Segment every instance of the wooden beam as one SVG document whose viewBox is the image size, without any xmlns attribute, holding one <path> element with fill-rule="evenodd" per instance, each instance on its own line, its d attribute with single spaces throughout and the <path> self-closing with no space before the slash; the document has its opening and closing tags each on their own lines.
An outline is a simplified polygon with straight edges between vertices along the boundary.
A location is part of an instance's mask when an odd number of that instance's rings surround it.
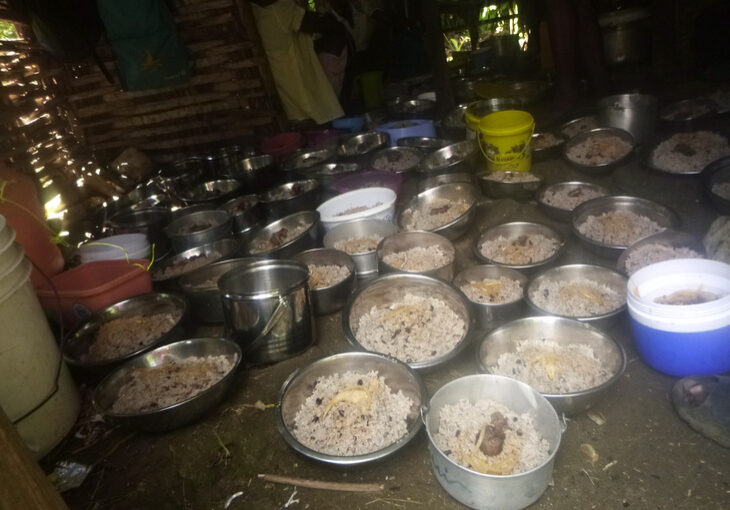
<svg viewBox="0 0 730 510">
<path fill-rule="evenodd" d="M 449 112 L 454 106 L 454 100 L 449 77 L 449 71 L 446 62 L 445 52 L 439 14 L 439 8 L 436 0 L 422 0 L 422 14 L 425 33 L 426 45 L 430 61 L 430 66 L 433 71 L 436 96 L 437 96 L 437 113 L 442 116 Z"/>
</svg>

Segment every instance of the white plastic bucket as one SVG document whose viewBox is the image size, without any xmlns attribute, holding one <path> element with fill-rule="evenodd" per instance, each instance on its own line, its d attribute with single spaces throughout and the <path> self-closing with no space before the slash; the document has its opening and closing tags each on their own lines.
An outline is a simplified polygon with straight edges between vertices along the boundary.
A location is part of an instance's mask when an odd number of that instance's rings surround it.
<svg viewBox="0 0 730 510">
<path fill-rule="evenodd" d="M 137 233 L 117 235 L 90 241 L 79 247 L 78 253 L 82 263 L 104 260 L 143 259 L 149 258 L 151 250 L 150 245 L 145 234 Z"/>
<path fill-rule="evenodd" d="M 317 209 L 320 214 L 320 221 L 326 233 L 338 225 L 351 221 L 361 219 L 378 219 L 393 222 L 397 195 L 392 189 L 381 187 L 359 189 L 341 194 L 321 204 Z M 341 214 L 346 211 L 357 207 L 369 207 L 365 210 L 349 214 Z"/>
<path fill-rule="evenodd" d="M 23 246 L 16 242 L 11 242 L 4 248 L 0 248 L 0 275 L 2 275 L 12 267 L 16 266 L 19 256 L 21 259 L 24 255 Z"/>
</svg>

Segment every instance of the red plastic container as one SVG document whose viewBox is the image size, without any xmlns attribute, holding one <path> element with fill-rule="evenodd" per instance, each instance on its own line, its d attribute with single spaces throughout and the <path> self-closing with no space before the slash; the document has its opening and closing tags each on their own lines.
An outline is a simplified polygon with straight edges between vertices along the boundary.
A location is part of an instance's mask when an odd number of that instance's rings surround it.
<svg viewBox="0 0 730 510">
<path fill-rule="evenodd" d="M 152 280 L 149 272 L 135 264 L 139 264 L 145 268 L 149 262 L 145 260 L 110 260 L 86 263 L 52 277 L 51 280 L 59 293 L 61 313 L 66 327 L 72 327 L 87 319 L 92 313 L 118 302 L 140 294 L 152 292 Z M 47 281 L 36 290 L 42 306 L 57 313 L 59 309 L 59 300 Z"/>
</svg>

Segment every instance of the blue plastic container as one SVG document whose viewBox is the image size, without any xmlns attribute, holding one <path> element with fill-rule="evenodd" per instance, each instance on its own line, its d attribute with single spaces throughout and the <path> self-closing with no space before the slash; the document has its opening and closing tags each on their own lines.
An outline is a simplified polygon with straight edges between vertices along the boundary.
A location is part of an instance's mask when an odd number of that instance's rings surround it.
<svg viewBox="0 0 730 510">
<path fill-rule="evenodd" d="M 435 127 L 433 121 L 420 119 L 411 119 L 409 120 L 399 120 L 381 124 L 376 127 L 376 131 L 387 133 L 390 138 L 390 146 L 394 147 L 398 145 L 398 140 L 402 138 L 417 137 L 427 137 L 432 138 L 436 136 Z"/>
<path fill-rule="evenodd" d="M 365 120 L 364 116 L 352 116 L 350 117 L 343 117 L 336 119 L 332 120 L 332 127 L 336 129 L 340 129 L 352 133 L 357 133 L 362 132 L 365 128 Z"/>
</svg>

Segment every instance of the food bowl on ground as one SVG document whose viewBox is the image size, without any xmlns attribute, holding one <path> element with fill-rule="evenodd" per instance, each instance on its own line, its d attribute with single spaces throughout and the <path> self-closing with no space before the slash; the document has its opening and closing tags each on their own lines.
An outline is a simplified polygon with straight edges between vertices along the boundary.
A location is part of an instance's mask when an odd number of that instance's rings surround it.
<svg viewBox="0 0 730 510">
<path fill-rule="evenodd" d="M 261 259 L 253 257 L 246 258 L 235 258 L 212 263 L 181 276 L 178 282 L 190 305 L 192 316 L 199 322 L 208 324 L 223 323 L 224 320 L 220 293 L 217 282 L 224 274 L 235 269 L 248 265 Z"/>
<path fill-rule="evenodd" d="M 317 209 L 319 213 L 324 231 L 328 232 L 339 225 L 358 219 L 376 219 L 388 221 L 393 221 L 397 196 L 392 189 L 381 187 L 359 189 L 340 194 L 321 204 Z"/>
<path fill-rule="evenodd" d="M 435 114 L 436 102 L 431 100 L 423 99 L 414 99 L 416 100 L 398 101 L 388 105 L 389 112 L 394 118 L 401 119 L 432 119 Z"/>
<path fill-rule="evenodd" d="M 631 134 L 619 128 L 601 127 L 582 132 L 569 139 L 563 146 L 563 157 L 578 170 L 586 173 L 595 174 L 607 172 L 626 161 L 633 151 L 635 144 Z"/>
<path fill-rule="evenodd" d="M 219 205 L 232 198 L 241 190 L 243 185 L 235 179 L 220 179 L 211 181 L 203 182 L 185 189 L 178 191 L 179 198 L 188 204 L 207 202 L 211 202 Z"/>
<path fill-rule="evenodd" d="M 340 310 L 354 290 L 356 285 L 356 268 L 352 257 L 345 252 L 331 248 L 316 248 L 299 253 L 292 258 L 304 264 L 309 268 L 309 286 L 312 303 L 312 307 L 314 315 L 327 315 Z"/>
<path fill-rule="evenodd" d="M 705 250 L 701 242 L 693 236 L 684 232 L 672 230 L 666 230 L 642 239 L 630 245 L 619 257 L 617 263 L 617 270 L 625 275 L 630 276 L 640 269 L 648 265 L 667 260 L 677 259 L 705 258 Z"/>
<path fill-rule="evenodd" d="M 679 224 L 679 217 L 667 207 L 643 198 L 627 196 L 607 196 L 586 201 L 574 209 L 571 219 L 573 233 L 588 249 L 599 255 L 609 258 L 616 258 L 630 245 L 643 238 L 667 229 L 676 229 Z"/>
<path fill-rule="evenodd" d="M 260 204 L 266 216 L 271 219 L 279 218 L 302 211 L 314 210 L 319 203 L 320 193 L 320 185 L 318 181 L 314 179 L 308 179 L 289 182 L 282 184 L 276 186 L 259 195 Z"/>
<path fill-rule="evenodd" d="M 387 134 L 373 131 L 352 136 L 344 140 L 336 149 L 336 154 L 342 161 L 358 163 L 362 166 L 366 165 L 372 153 L 387 146 L 389 142 L 389 138 Z"/>
<path fill-rule="evenodd" d="M 400 174 L 408 174 L 416 169 L 423 155 L 418 149 L 407 147 L 389 147 L 373 154 L 370 165 L 374 170 L 390 172 Z"/>
<path fill-rule="evenodd" d="M 571 221 L 572 213 L 576 207 L 586 201 L 596 198 L 606 196 L 610 194 L 610 190 L 600 185 L 586 182 L 574 181 L 567 181 L 550 185 L 542 188 L 538 193 L 536 197 L 539 206 L 550 217 L 557 220 L 567 222 Z"/>
<path fill-rule="evenodd" d="M 477 327 L 483 330 L 490 330 L 505 322 L 521 317 L 525 313 L 524 292 L 528 281 L 527 277 L 518 271 L 509 268 L 491 265 L 476 265 L 468 268 L 457 274 L 453 281 L 453 285 L 464 293 L 471 303 Z"/>
<path fill-rule="evenodd" d="M 705 192 L 717 210 L 726 215 L 730 214 L 730 156 L 728 156 L 717 160 L 706 167 L 702 174 L 703 185 Z"/>
<path fill-rule="evenodd" d="M 232 239 L 222 239 L 208 244 L 189 249 L 180 253 L 173 255 L 154 265 L 151 272 L 152 281 L 159 285 L 175 287 L 175 282 L 180 276 L 222 259 L 226 259 L 236 256 L 241 248 L 239 243 Z"/>
<path fill-rule="evenodd" d="M 196 338 L 180 341 L 160 347 L 127 362 L 105 378 L 96 388 L 93 395 L 93 403 L 107 418 L 128 427 L 146 431 L 166 431 L 178 428 L 201 418 L 221 402 L 231 385 L 242 357 L 240 348 L 234 343 L 220 338 Z"/>
<path fill-rule="evenodd" d="M 315 211 L 302 211 L 290 215 L 270 223 L 255 233 L 247 243 L 244 250 L 246 254 L 266 258 L 285 258 L 290 257 L 300 252 L 317 246 L 319 239 L 318 225 L 319 221 L 319 213 Z"/>
<path fill-rule="evenodd" d="M 482 372 L 510 377 L 529 385 L 545 396 L 559 414 L 574 415 L 586 411 L 617 382 L 626 368 L 627 360 L 624 349 L 609 335 L 591 325 L 570 319 L 555 317 L 529 317 L 510 322 L 492 331 L 484 337 L 477 349 L 477 361 Z"/>
<path fill-rule="evenodd" d="M 546 94 L 549 87 L 548 83 L 541 81 L 532 80 L 530 81 L 523 81 L 510 83 L 507 87 L 513 97 L 519 100 L 523 107 L 531 105 L 542 99 Z"/>
<path fill-rule="evenodd" d="M 702 129 L 711 129 L 715 127 L 717 120 L 718 105 L 708 98 L 700 97 L 677 101 L 662 107 L 659 111 L 659 119 L 661 127 L 666 131 L 673 132 L 692 131 Z"/>
<path fill-rule="evenodd" d="M 332 190 L 334 181 L 341 176 L 352 174 L 360 170 L 360 167 L 355 163 L 350 163 L 337 162 L 333 163 L 328 163 L 311 167 L 302 171 L 302 174 L 311 179 L 316 179 L 320 182 L 321 186 L 327 190 Z"/>
<path fill-rule="evenodd" d="M 730 265 L 712 260 L 678 259 L 658 263 L 643 268 L 632 275 L 628 282 L 628 309 L 633 337 L 640 357 L 652 368 L 675 377 L 681 377 L 698 374 L 721 374 L 730 370 L 730 348 L 727 341 L 730 336 Z"/>
<path fill-rule="evenodd" d="M 280 433 L 289 446 L 306 457 L 332 465 L 349 466 L 361 465 L 391 456 L 416 436 L 422 426 L 421 411 L 427 397 L 426 390 L 418 375 L 404 363 L 379 354 L 363 352 L 347 352 L 333 355 L 316 361 L 293 372 L 284 383 L 281 389 L 277 409 L 277 425 Z M 336 415 L 344 419 L 333 419 L 333 411 L 337 411 Z"/>
<path fill-rule="evenodd" d="M 226 211 L 231 216 L 233 231 L 236 237 L 240 239 L 245 239 L 253 233 L 261 224 L 263 220 L 263 212 L 259 202 L 258 195 L 244 195 L 229 201 L 221 205 L 218 209 Z"/>
<path fill-rule="evenodd" d="M 444 184 L 457 183 L 465 183 L 471 185 L 475 185 L 475 177 L 473 173 L 451 173 L 449 174 L 442 174 L 424 177 L 418 180 L 418 189 L 419 193 Z"/>
<path fill-rule="evenodd" d="M 455 173 L 472 172 L 479 156 L 479 149 L 477 143 L 469 140 L 452 144 L 432 152 L 423 158 L 418 167 L 419 172 L 428 176 L 433 175 L 447 173 Z"/>
<path fill-rule="evenodd" d="M 269 188 L 279 181 L 280 177 L 280 171 L 275 162 L 274 157 L 268 154 L 246 157 L 236 160 L 236 164 L 229 167 L 223 172 L 227 177 L 235 179 L 241 183 L 244 190 L 248 193 L 256 193 L 261 192 Z"/>
<path fill-rule="evenodd" d="M 454 143 L 450 140 L 441 138 L 427 137 L 406 137 L 398 139 L 397 144 L 399 146 L 412 148 L 416 148 L 424 153 L 428 153 L 445 147 Z"/>
<path fill-rule="evenodd" d="M 566 141 L 566 137 L 562 133 L 550 131 L 534 132 L 530 143 L 530 148 L 533 158 L 537 161 L 549 159 L 557 156 L 560 154 L 560 150 Z"/>
<path fill-rule="evenodd" d="M 187 302 L 180 295 L 161 293 L 147 293 L 124 300 L 96 312 L 66 341 L 63 354 L 66 362 L 70 365 L 97 372 L 106 371 L 119 363 L 162 345 L 181 339 L 184 334 L 182 322 L 188 308 Z"/>
<path fill-rule="evenodd" d="M 190 213 L 174 220 L 167 225 L 165 231 L 171 243 L 173 252 L 177 253 L 222 239 L 232 237 L 232 219 L 226 211 L 214 210 Z"/>
<path fill-rule="evenodd" d="M 549 268 L 529 281 L 525 294 L 526 302 L 533 311 L 542 315 L 553 315 L 580 321 L 602 328 L 607 328 L 615 322 L 626 307 L 626 278 L 617 272 L 602 266 L 583 264 L 574 264 Z"/>
<path fill-rule="evenodd" d="M 318 150 L 309 150 L 300 152 L 292 156 L 283 162 L 280 166 L 281 170 L 285 172 L 300 171 L 310 168 L 314 166 L 330 162 L 335 156 L 334 151 L 329 149 L 320 149 Z"/>
<path fill-rule="evenodd" d="M 456 254 L 454 246 L 448 239 L 440 235 L 429 232 L 416 231 L 400 232 L 389 236 L 380 241 L 377 251 L 379 274 L 398 272 L 413 274 L 420 274 L 440 278 L 446 281 L 451 281 L 454 273 Z"/>
<path fill-rule="evenodd" d="M 444 281 L 424 275 L 393 273 L 378 278 L 358 289 L 348 302 L 342 314 L 343 327 L 347 340 L 358 349 L 389 355 L 404 362 L 414 369 L 430 369 L 441 365 L 452 359 L 468 344 L 472 328 L 472 316 L 469 302 L 463 294 Z"/>
<path fill-rule="evenodd" d="M 532 198 L 543 182 L 543 178 L 531 172 L 513 171 L 496 171 L 492 172 L 483 172 L 476 175 L 477 181 L 484 195 L 489 197 L 498 199 L 503 198 L 511 198 L 517 200 L 528 200 Z"/>
<path fill-rule="evenodd" d="M 600 127 L 600 123 L 598 117 L 595 115 L 586 115 L 588 116 L 579 117 L 562 124 L 558 131 L 568 139 L 570 139 L 580 133 L 589 131 Z"/>
<path fill-rule="evenodd" d="M 642 155 L 642 164 L 651 170 L 665 174 L 683 176 L 688 176 L 700 174 L 709 165 L 723 157 L 730 156 L 730 142 L 725 134 L 708 130 L 703 131 L 683 132 L 662 138 L 647 146 Z"/>
<path fill-rule="evenodd" d="M 474 246 L 474 250 L 478 259 L 485 263 L 530 272 L 554 262 L 561 256 L 565 248 L 565 242 L 562 235 L 556 230 L 544 224 L 529 222 L 510 222 L 497 225 L 486 230 L 478 237 Z"/>
<path fill-rule="evenodd" d="M 323 244 L 325 248 L 331 248 L 346 252 L 355 262 L 357 277 L 368 277 L 378 273 L 378 260 L 376 250 L 378 245 L 382 239 L 396 233 L 399 229 L 392 223 L 384 220 L 362 219 L 352 221 L 338 225 L 324 235 Z"/>
<path fill-rule="evenodd" d="M 431 188 L 418 194 L 406 204 L 399 214 L 397 223 L 404 230 L 425 230 L 439 234 L 452 241 L 465 234 L 473 217 L 475 208 L 480 196 L 479 191 L 475 186 L 465 183 L 450 183 Z"/>
<path fill-rule="evenodd" d="M 458 378 L 441 387 L 432 397 L 424 417 L 434 475 L 445 491 L 458 501 L 471 508 L 483 510 L 517 510 L 527 507 L 539 499 L 551 481 L 555 456 L 561 443 L 561 426 L 554 408 L 541 394 L 524 383 L 501 376 L 481 374 Z M 474 437 L 481 444 L 477 451 L 474 447 Z M 501 451 L 494 456 L 498 446 Z"/>
</svg>

